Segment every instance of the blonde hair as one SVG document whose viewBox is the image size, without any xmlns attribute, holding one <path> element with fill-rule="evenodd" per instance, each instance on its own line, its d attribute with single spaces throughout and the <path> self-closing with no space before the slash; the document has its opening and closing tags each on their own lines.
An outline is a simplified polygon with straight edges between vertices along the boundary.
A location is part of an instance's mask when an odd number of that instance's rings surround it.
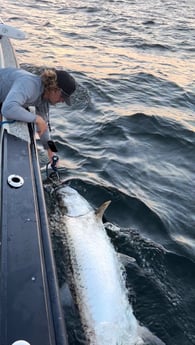
<svg viewBox="0 0 195 345">
<path fill-rule="evenodd" d="M 55 70 L 51 70 L 47 69 L 46 70 L 45 69 L 41 75 L 41 79 L 44 86 L 44 91 L 49 91 L 54 89 L 58 89 L 57 78 L 57 76 Z"/>
</svg>

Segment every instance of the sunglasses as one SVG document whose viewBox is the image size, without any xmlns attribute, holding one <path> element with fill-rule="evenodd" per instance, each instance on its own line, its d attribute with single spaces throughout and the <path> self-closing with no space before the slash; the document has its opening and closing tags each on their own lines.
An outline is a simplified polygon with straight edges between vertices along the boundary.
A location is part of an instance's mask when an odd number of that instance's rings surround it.
<svg viewBox="0 0 195 345">
<path fill-rule="evenodd" d="M 66 99 L 68 96 L 68 98 L 71 96 L 62 89 L 60 89 L 62 98 Z"/>
<path fill-rule="evenodd" d="M 71 105 L 70 96 L 69 94 L 64 91 L 65 90 L 60 89 L 61 93 L 61 96 L 64 100 L 66 104 L 70 106 Z"/>
</svg>

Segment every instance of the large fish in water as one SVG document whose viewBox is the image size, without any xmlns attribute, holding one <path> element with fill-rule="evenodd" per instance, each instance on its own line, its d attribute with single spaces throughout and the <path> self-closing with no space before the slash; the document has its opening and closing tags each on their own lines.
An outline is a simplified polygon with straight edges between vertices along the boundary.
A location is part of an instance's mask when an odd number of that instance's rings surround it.
<svg viewBox="0 0 195 345">
<path fill-rule="evenodd" d="M 107 235 L 102 222 L 102 216 L 110 201 L 106 202 L 95 212 L 88 202 L 76 190 L 66 185 L 56 189 L 56 194 L 61 209 L 67 248 L 69 253 L 74 291 L 82 322 L 86 337 L 89 345 L 138 345 L 147 344 L 162 345 L 164 344 L 147 330 L 143 332 L 144 328 L 140 326 L 133 313 L 132 307 L 128 300 L 128 296 L 124 276 L 124 270 L 118 256 Z M 147 340 L 149 335 L 149 343 Z"/>
</svg>

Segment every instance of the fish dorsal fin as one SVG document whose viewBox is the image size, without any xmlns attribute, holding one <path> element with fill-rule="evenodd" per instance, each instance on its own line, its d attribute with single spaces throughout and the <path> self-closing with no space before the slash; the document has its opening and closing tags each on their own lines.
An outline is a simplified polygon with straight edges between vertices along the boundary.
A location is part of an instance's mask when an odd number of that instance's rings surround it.
<svg viewBox="0 0 195 345">
<path fill-rule="evenodd" d="M 107 208 L 111 202 L 111 200 L 105 202 L 95 211 L 96 217 L 102 219 L 104 213 Z"/>
</svg>

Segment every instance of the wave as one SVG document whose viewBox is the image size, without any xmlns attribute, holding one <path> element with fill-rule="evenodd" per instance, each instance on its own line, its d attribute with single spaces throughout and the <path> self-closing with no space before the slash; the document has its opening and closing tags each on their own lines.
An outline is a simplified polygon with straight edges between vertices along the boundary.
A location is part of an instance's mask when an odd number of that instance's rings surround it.
<svg viewBox="0 0 195 345">
<path fill-rule="evenodd" d="M 120 233 L 110 230 L 108 226 L 108 232 L 111 237 L 113 244 L 116 245 L 119 251 L 129 257 L 135 258 L 135 263 L 127 260 L 126 267 L 128 285 L 132 302 L 137 318 L 146 325 L 150 324 L 151 330 L 155 333 L 162 337 L 167 345 L 180 344 L 191 345 L 194 341 L 195 328 L 193 323 L 194 311 L 193 291 L 194 277 L 192 279 L 195 263 L 185 257 L 166 250 L 152 241 L 143 237 L 138 231 L 131 229 L 120 229 Z M 170 339 L 169 330 L 174 328 L 174 341 Z"/>
</svg>

